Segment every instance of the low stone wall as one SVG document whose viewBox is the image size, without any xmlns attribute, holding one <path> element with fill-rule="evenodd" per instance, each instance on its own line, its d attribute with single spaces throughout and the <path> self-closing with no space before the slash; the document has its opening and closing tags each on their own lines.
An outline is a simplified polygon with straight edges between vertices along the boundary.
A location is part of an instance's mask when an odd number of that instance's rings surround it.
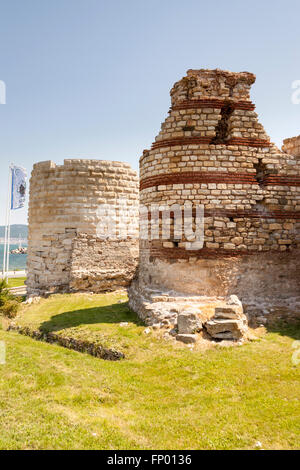
<svg viewBox="0 0 300 470">
<path fill-rule="evenodd" d="M 207 257 L 206 252 L 201 255 L 202 249 L 198 253 L 198 258 L 192 257 L 175 264 L 168 257 L 159 259 L 157 256 L 152 262 L 147 261 L 147 256 L 143 251 L 143 263 L 139 275 L 139 281 L 141 285 L 158 290 L 163 286 L 165 291 L 172 291 L 185 296 L 195 296 L 226 297 L 233 294 L 237 295 L 244 305 L 248 304 L 248 314 L 260 315 L 258 307 L 277 306 L 285 304 L 300 303 L 300 249 L 292 252 L 250 254 L 238 256 L 215 256 Z"/>
<path fill-rule="evenodd" d="M 74 240 L 72 254 L 70 276 L 70 287 L 72 291 L 92 291 L 96 293 L 115 290 L 119 288 L 128 286 L 134 275 L 137 267 L 138 259 L 138 240 L 102 240 L 91 235 L 83 234 L 79 234 Z"/>
<path fill-rule="evenodd" d="M 92 341 L 82 340 L 75 338 L 61 335 L 57 333 L 51 332 L 44 332 L 39 330 L 35 330 L 30 327 L 26 326 L 19 326 L 14 323 L 11 323 L 8 328 L 8 330 L 15 331 L 25 336 L 28 336 L 34 339 L 50 343 L 54 343 L 66 348 L 74 350 L 80 352 L 87 353 L 95 357 L 107 360 L 115 361 L 120 360 L 125 358 L 125 355 L 121 352 L 111 348 L 107 348 L 93 342 Z"/>
</svg>

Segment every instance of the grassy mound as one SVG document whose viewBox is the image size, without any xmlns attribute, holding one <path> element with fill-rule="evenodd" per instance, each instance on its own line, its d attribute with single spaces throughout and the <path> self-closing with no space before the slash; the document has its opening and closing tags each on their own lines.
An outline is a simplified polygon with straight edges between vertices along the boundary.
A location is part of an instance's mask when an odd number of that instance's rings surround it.
<svg viewBox="0 0 300 470">
<path fill-rule="evenodd" d="M 112 362 L 35 340 L 12 332 L 0 331 L 0 339 L 6 344 L 6 363 L 0 366 L 0 423 L 2 431 L 0 435 L 0 448 L 27 449 L 76 449 L 253 449 L 257 441 L 261 442 L 264 449 L 297 449 L 300 444 L 299 418 L 300 412 L 299 385 L 300 366 L 292 362 L 292 355 L 295 350 L 295 340 L 300 339 L 299 325 L 273 327 L 261 340 L 240 347 L 190 351 L 186 346 L 171 344 L 152 331 L 148 334 L 143 333 L 145 328 L 128 308 L 124 294 L 88 295 L 56 295 L 35 305 L 25 307 L 17 318 L 18 323 L 45 331 L 63 334 L 77 334 L 83 337 L 98 335 L 105 344 L 125 352 L 126 360 Z"/>
</svg>

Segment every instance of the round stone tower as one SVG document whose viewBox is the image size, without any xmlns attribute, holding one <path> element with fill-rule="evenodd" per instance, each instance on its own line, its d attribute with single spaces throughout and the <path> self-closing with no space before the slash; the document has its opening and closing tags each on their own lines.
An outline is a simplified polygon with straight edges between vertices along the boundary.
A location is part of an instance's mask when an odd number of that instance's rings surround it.
<svg viewBox="0 0 300 470">
<path fill-rule="evenodd" d="M 42 294 L 46 292 L 67 291 L 87 291 L 100 292 L 106 290 L 111 290 L 128 285 L 134 274 L 136 268 L 138 255 L 138 176 L 127 163 L 93 160 L 67 159 L 62 166 L 50 161 L 41 162 L 34 165 L 30 182 L 28 253 L 27 266 L 27 286 L 28 294 Z"/>
<path fill-rule="evenodd" d="M 272 143 L 259 122 L 249 95 L 255 76 L 249 72 L 233 73 L 225 70 L 188 70 L 186 76 L 174 85 L 171 91 L 171 109 L 150 150 L 145 150 L 140 160 L 140 203 L 142 207 L 143 235 L 140 244 L 140 260 L 139 273 L 130 290 L 130 304 L 149 324 L 176 317 L 175 298 L 185 299 L 188 303 L 204 296 L 212 299 L 223 298 L 236 293 L 252 312 L 261 311 L 262 304 L 274 305 L 299 296 L 300 196 L 300 161 L 295 156 L 284 154 Z M 193 239 L 178 228 L 188 216 L 191 222 L 190 226 L 201 237 Z M 184 215 L 184 207 L 192 204 L 191 216 Z M 170 222 L 170 233 L 163 228 L 163 222 Z"/>
</svg>

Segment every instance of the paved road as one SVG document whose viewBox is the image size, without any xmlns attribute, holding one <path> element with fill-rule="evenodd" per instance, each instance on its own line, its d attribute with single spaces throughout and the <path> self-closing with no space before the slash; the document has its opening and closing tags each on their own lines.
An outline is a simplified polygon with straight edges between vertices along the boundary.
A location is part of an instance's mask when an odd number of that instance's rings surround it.
<svg viewBox="0 0 300 470">
<path fill-rule="evenodd" d="M 10 293 L 14 295 L 20 296 L 21 295 L 26 295 L 27 293 L 27 291 L 26 286 L 17 286 L 19 287 L 14 287 L 9 289 Z"/>
<path fill-rule="evenodd" d="M 8 277 L 11 278 L 15 278 L 26 277 L 26 271 L 9 271 L 8 273 Z M 0 276 L 1 279 L 3 276 L 1 271 Z"/>
</svg>

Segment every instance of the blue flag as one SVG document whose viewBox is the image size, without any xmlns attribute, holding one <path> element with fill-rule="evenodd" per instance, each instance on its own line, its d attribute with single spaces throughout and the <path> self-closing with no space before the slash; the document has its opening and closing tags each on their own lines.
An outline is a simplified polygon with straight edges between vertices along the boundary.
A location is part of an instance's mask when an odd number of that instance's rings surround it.
<svg viewBox="0 0 300 470">
<path fill-rule="evenodd" d="M 15 166 L 11 167 L 12 175 L 11 198 L 11 209 L 13 210 L 18 209 L 24 207 L 25 202 L 26 190 L 27 174 L 26 170 L 21 167 Z"/>
</svg>

